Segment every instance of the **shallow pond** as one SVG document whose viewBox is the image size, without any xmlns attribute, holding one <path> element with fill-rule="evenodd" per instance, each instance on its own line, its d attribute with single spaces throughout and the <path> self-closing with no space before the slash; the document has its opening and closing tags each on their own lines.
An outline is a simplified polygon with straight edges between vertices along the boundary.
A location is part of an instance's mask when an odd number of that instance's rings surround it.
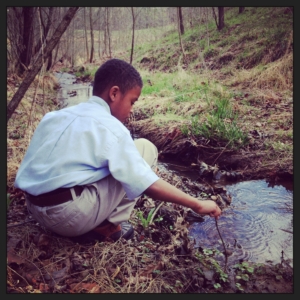
<svg viewBox="0 0 300 300">
<path fill-rule="evenodd" d="M 228 265 L 235 263 L 241 259 L 248 261 L 266 263 L 270 262 L 277 263 L 281 262 L 282 254 L 285 259 L 290 259 L 292 266 L 293 254 L 293 188 L 292 183 L 284 183 L 272 186 L 264 180 L 253 180 L 234 183 L 224 182 L 210 182 L 211 185 L 217 184 L 218 186 L 222 185 L 232 197 L 232 201 L 230 206 L 224 210 L 218 221 L 218 226 L 227 249 L 233 254 L 228 257 Z M 195 247 L 200 247 L 206 249 L 214 248 L 222 252 L 224 251 L 223 245 L 216 228 L 215 219 L 205 216 L 205 221 L 200 223 L 192 223 L 189 228 L 190 237 L 195 240 Z M 190 170 L 185 166 L 178 163 L 170 162 L 172 163 L 160 162 L 160 168 L 169 169 L 177 175 L 184 176 L 195 180 L 200 175 L 194 170 Z M 225 257 L 220 254 L 220 258 Z"/>
<path fill-rule="evenodd" d="M 265 180 L 242 181 L 231 185 L 227 182 L 218 182 L 219 187 L 221 185 L 225 187 L 232 198 L 232 202 L 230 206 L 223 211 L 222 215 L 218 221 L 218 225 L 223 239 L 227 248 L 233 253 L 228 258 L 228 265 L 242 259 L 248 261 L 266 263 L 271 262 L 276 263 L 281 262 L 282 254 L 285 259 L 290 259 L 292 266 L 293 254 L 293 188 L 292 183 L 270 186 Z M 58 94 L 58 98 L 62 107 L 74 105 L 87 100 L 92 94 L 92 87 L 87 84 L 74 84 L 75 76 L 65 73 L 55 73 L 61 86 Z M 195 247 L 210 248 L 218 249 L 221 253 L 224 251 L 222 243 L 217 230 L 214 219 L 209 217 L 204 217 L 205 221 L 200 223 L 194 223 L 190 225 L 189 230 L 191 238 L 195 240 Z M 188 168 L 185 164 L 181 164 L 175 161 L 170 162 L 159 162 L 159 167 L 173 172 L 180 176 L 185 176 L 195 181 L 199 176 L 197 172 Z M 225 259 L 223 255 L 220 255 L 219 260 Z"/>
</svg>

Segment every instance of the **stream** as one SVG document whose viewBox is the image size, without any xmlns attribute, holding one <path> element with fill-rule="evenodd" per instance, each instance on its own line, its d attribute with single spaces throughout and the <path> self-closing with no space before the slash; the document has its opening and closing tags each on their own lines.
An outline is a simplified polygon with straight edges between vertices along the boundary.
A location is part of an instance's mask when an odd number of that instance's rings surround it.
<svg viewBox="0 0 300 300">
<path fill-rule="evenodd" d="M 250 181 L 243 181 L 232 183 L 224 181 L 222 182 L 210 182 L 211 185 L 216 184 L 223 186 L 232 197 L 232 201 L 228 208 L 224 209 L 221 216 L 218 221 L 218 225 L 223 239 L 227 248 L 232 253 L 228 258 L 228 265 L 236 263 L 243 260 L 247 261 L 263 263 L 280 263 L 282 257 L 289 260 L 289 264 L 293 267 L 293 187 L 292 182 L 283 182 L 277 185 L 271 185 L 264 180 L 254 180 Z M 224 260 L 224 255 L 221 254 L 224 250 L 222 242 L 217 231 L 214 219 L 205 215 L 204 222 L 190 223 L 189 230 L 190 238 L 195 241 L 195 247 L 200 247 L 204 249 L 214 248 L 220 250 L 219 261 Z M 92 94 L 92 87 L 88 84 L 74 84 L 76 76 L 65 73 L 55 73 L 58 79 L 61 87 L 58 93 L 58 99 L 61 107 L 71 106 L 87 100 Z M 163 169 L 169 172 L 195 180 L 199 177 L 197 171 L 189 169 L 186 164 L 175 161 L 159 161 L 158 165 L 159 169 Z"/>
</svg>

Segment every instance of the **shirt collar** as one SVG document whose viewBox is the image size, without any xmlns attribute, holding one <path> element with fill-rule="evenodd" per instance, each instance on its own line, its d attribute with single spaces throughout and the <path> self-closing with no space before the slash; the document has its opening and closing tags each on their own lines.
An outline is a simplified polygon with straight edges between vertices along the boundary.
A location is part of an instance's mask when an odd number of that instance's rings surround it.
<svg viewBox="0 0 300 300">
<path fill-rule="evenodd" d="M 88 101 L 95 102 L 100 105 L 103 106 L 111 115 L 111 111 L 109 106 L 106 101 L 101 98 L 97 96 L 94 96 L 94 95 L 90 97 Z"/>
</svg>

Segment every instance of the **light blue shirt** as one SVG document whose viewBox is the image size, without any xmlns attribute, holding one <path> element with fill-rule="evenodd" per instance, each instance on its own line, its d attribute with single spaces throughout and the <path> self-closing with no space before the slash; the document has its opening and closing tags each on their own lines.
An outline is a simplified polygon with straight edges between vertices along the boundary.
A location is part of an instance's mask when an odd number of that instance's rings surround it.
<svg viewBox="0 0 300 300">
<path fill-rule="evenodd" d="M 36 129 L 16 176 L 15 187 L 34 195 L 39 195 L 63 187 L 67 188 L 77 185 L 83 185 L 95 182 L 111 174 L 116 180 L 120 181 L 129 199 L 133 199 L 140 195 L 152 184 L 159 179 L 139 153 L 132 139 L 128 130 L 119 120 L 112 116 L 108 104 L 101 98 L 93 96 L 87 101 L 83 103 L 56 111 L 50 112 L 45 115 Z"/>
</svg>

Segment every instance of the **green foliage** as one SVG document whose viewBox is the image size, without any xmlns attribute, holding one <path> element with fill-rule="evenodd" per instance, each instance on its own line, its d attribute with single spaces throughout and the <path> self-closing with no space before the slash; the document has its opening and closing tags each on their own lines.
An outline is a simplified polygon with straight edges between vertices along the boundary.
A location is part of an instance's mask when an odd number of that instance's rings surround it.
<svg viewBox="0 0 300 300">
<path fill-rule="evenodd" d="M 250 264 L 247 262 L 243 262 L 239 264 L 236 264 L 232 267 L 235 268 L 243 272 L 248 272 L 246 273 L 252 274 L 254 272 L 254 268 L 248 265 Z"/>
<path fill-rule="evenodd" d="M 155 207 L 149 211 L 147 218 L 146 219 L 143 215 L 143 212 L 139 210 L 137 211 L 137 215 L 144 229 L 147 229 L 149 227 L 151 219 L 155 210 Z M 163 217 L 160 216 L 152 221 L 156 222 L 159 222 L 163 220 Z"/>
<path fill-rule="evenodd" d="M 237 283 L 235 284 L 238 289 L 238 290 L 243 291 L 244 291 L 244 290 L 241 285 L 240 283 Z"/>
<path fill-rule="evenodd" d="M 210 111 L 210 115 L 207 115 L 206 122 L 199 123 L 199 114 L 191 118 L 191 123 L 189 129 L 186 124 L 182 125 L 181 130 L 183 134 L 187 136 L 189 134 L 196 136 L 202 136 L 208 139 L 217 139 L 228 143 L 228 146 L 232 148 L 237 148 L 241 146 L 246 144 L 248 139 L 246 134 L 241 131 L 237 125 L 237 121 L 238 115 L 234 113 L 232 109 L 228 98 L 215 98 L 213 104 L 212 103 L 213 110 Z"/>
<path fill-rule="evenodd" d="M 195 253 L 195 257 L 199 259 L 199 260 L 205 267 L 210 269 L 214 269 L 218 275 L 218 279 L 220 282 L 224 282 L 224 283 L 228 281 L 228 276 L 223 270 L 219 263 L 213 257 L 214 255 L 218 255 L 220 252 L 216 249 L 203 249 L 202 253 L 197 252 Z M 197 271 L 201 274 L 203 274 L 202 270 L 200 269 Z"/>
<path fill-rule="evenodd" d="M 214 286 L 215 289 L 217 289 L 221 288 L 221 285 L 219 283 L 215 283 Z"/>
</svg>

